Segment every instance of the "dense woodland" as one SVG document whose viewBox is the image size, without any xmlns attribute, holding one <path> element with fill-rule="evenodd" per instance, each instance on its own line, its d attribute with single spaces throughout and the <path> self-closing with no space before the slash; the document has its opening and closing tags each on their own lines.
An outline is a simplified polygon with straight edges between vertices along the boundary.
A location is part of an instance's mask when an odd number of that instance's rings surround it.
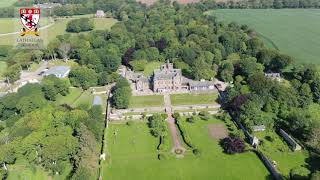
<svg viewBox="0 0 320 180">
<path fill-rule="evenodd" d="M 313 65 L 296 65 L 291 57 L 283 54 L 276 50 L 266 48 L 255 32 L 245 25 L 239 25 L 235 23 L 226 24 L 218 21 L 215 17 L 204 15 L 206 3 L 185 6 L 177 4 L 161 3 L 149 8 L 134 3 L 123 6 L 124 1 L 110 0 L 103 4 L 104 0 L 97 0 L 96 4 L 101 8 L 111 13 L 120 21 L 109 30 L 101 31 L 93 31 L 86 33 L 61 35 L 48 44 L 48 48 L 42 51 L 16 51 L 7 49 L 0 51 L 0 56 L 8 59 L 9 68 L 6 74 L 10 83 L 17 80 L 20 69 L 27 69 L 32 62 L 36 62 L 40 59 L 53 60 L 57 58 L 67 60 L 74 59 L 80 66 L 71 70 L 69 77 L 70 85 L 87 89 L 92 86 L 109 84 L 117 81 L 114 91 L 113 104 L 118 108 L 127 108 L 131 94 L 128 83 L 117 75 L 116 70 L 122 64 L 134 69 L 142 70 L 146 62 L 171 60 L 176 68 L 181 68 L 185 76 L 196 80 L 216 78 L 234 84 L 227 89 L 224 107 L 232 114 L 235 119 L 243 123 L 247 129 L 251 130 L 252 126 L 264 124 L 269 128 L 276 130 L 283 128 L 300 140 L 309 149 L 320 154 L 320 123 L 319 119 L 320 87 L 319 70 Z M 58 94 L 65 96 L 68 92 L 69 83 L 49 77 L 39 85 L 28 85 L 20 89 L 18 93 L 8 95 L 0 100 L 0 118 L 5 122 L 0 129 L 0 163 L 4 165 L 15 163 L 16 159 L 25 158 L 33 165 L 40 165 L 53 174 L 57 172 L 61 174 L 67 167 L 71 167 L 69 178 L 79 179 L 92 176 L 95 172 L 97 157 L 96 151 L 101 133 L 98 127 L 102 127 L 99 107 L 74 109 L 67 106 L 55 106 L 53 102 Z M 264 77 L 265 72 L 281 73 L 284 79 L 280 82 Z M 90 166 L 85 166 L 81 164 L 90 162 Z M 6 171 L 2 170 L 1 175 L 6 176 Z"/>
<path fill-rule="evenodd" d="M 84 15 L 85 14 L 94 13 L 98 10 L 103 10 L 119 17 L 121 16 L 121 11 L 118 10 L 125 8 L 136 9 L 139 5 L 133 0 L 120 0 L 116 1 L 110 0 L 90 0 L 92 1 L 84 0 L 26 0 L 22 1 L 19 1 L 13 5 L 17 7 L 28 6 L 39 3 L 59 3 L 64 4 L 64 6 L 55 8 L 54 11 L 54 15 L 59 16 Z M 260 9 L 273 8 L 277 9 L 286 8 L 320 8 L 320 0 L 239 0 L 229 0 L 225 2 L 216 2 L 213 0 L 204 0 L 203 3 L 198 3 L 198 8 L 201 8 L 202 10 L 217 9 L 244 9 L 249 8 Z M 15 13 L 14 7 L 8 7 L 4 8 L 0 8 L 0 17 L 14 17 Z M 167 0 L 165 0 L 158 0 L 163 2 Z"/>
</svg>

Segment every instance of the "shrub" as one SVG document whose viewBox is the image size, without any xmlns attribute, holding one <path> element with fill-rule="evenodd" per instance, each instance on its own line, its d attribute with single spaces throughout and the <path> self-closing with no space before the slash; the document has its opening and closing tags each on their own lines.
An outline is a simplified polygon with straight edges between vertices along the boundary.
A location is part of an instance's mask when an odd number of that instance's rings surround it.
<svg viewBox="0 0 320 180">
<path fill-rule="evenodd" d="M 223 139 L 222 139 L 220 143 L 223 148 L 225 153 L 231 154 L 240 153 L 244 152 L 245 148 L 245 143 L 241 138 L 237 137 L 227 137 Z"/>
<path fill-rule="evenodd" d="M 201 155 L 201 151 L 199 149 L 195 148 L 196 149 L 192 149 L 194 150 L 192 151 L 194 155 L 199 157 Z"/>
<path fill-rule="evenodd" d="M 320 171 L 317 171 L 315 172 L 311 175 L 311 180 L 320 180 Z"/>
<path fill-rule="evenodd" d="M 210 119 L 210 115 L 208 111 L 203 111 L 199 112 L 199 115 L 202 120 L 208 121 Z"/>
<path fill-rule="evenodd" d="M 134 122 L 132 121 L 127 121 L 126 124 L 128 126 L 132 126 Z"/>
<path fill-rule="evenodd" d="M 309 169 L 308 169 L 304 167 L 296 167 L 290 170 L 290 179 L 297 180 L 306 180 L 310 178 L 308 178 L 310 174 L 310 173 Z"/>
<path fill-rule="evenodd" d="M 187 122 L 191 123 L 195 123 L 197 121 L 201 120 L 199 116 L 193 115 L 195 116 L 192 116 L 188 118 L 187 117 Z"/>
</svg>

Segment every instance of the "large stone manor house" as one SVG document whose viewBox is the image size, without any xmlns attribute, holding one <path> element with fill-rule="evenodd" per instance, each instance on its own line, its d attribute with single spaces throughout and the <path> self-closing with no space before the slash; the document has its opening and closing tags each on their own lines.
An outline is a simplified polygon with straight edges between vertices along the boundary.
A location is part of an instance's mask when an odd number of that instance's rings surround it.
<svg viewBox="0 0 320 180">
<path fill-rule="evenodd" d="M 136 73 L 132 71 L 128 70 L 123 66 L 120 71 L 121 75 L 129 80 L 133 85 L 133 90 L 140 92 L 146 92 L 151 90 L 154 92 L 167 92 L 184 91 L 188 91 L 215 90 L 215 83 L 212 81 L 207 81 L 203 80 L 199 81 L 195 81 L 187 78 L 182 75 L 181 69 L 175 69 L 172 63 L 168 62 L 160 66 L 160 69 L 155 69 L 152 76 L 149 78 L 145 77 L 142 73 Z"/>
</svg>

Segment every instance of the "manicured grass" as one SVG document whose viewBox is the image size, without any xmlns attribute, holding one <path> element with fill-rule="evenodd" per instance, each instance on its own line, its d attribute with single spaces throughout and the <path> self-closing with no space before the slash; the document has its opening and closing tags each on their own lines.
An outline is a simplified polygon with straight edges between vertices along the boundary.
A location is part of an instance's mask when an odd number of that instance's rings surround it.
<svg viewBox="0 0 320 180">
<path fill-rule="evenodd" d="M 5 73 L 7 67 L 7 63 L 3 61 L 0 61 L 0 79 L 4 78 L 3 77 L 4 72 Z"/>
<path fill-rule="evenodd" d="M 81 94 L 79 98 L 77 98 L 71 106 L 75 107 L 84 106 L 90 108 L 92 105 L 94 96 L 91 92 L 91 90 L 87 90 L 85 91 Z"/>
<path fill-rule="evenodd" d="M 151 62 L 149 62 L 146 66 L 143 73 L 146 77 L 151 76 L 153 73 L 154 69 L 159 69 L 162 64 L 164 64 L 163 62 L 155 61 Z"/>
<path fill-rule="evenodd" d="M 82 16 L 76 16 L 69 18 L 57 18 L 54 25 L 46 29 L 41 30 L 40 33 L 40 37 L 44 40 L 44 44 L 47 44 L 52 40 L 58 35 L 61 35 L 67 33 L 65 30 L 66 30 L 66 26 L 67 24 L 70 20 L 79 18 L 84 17 L 93 16 L 91 15 L 84 15 Z M 110 29 L 112 25 L 113 25 L 117 22 L 115 19 L 111 18 L 107 18 L 101 19 L 95 18 L 94 21 L 97 26 L 96 28 L 97 30 L 106 29 Z M 0 45 L 14 45 L 16 38 L 19 35 L 16 34 L 12 35 L 0 36 Z M 16 19 L 13 20 L 8 18 L 4 18 L 4 22 L 12 25 L 9 25 L 9 28 L 4 29 L 2 33 L 0 30 L 0 34 L 6 32 L 16 32 L 20 30 L 15 29 L 11 29 L 15 27 Z M 44 22 L 40 21 L 44 24 L 43 27 L 45 24 L 45 20 Z M 1 18 L 0 21 L 1 23 Z"/>
<path fill-rule="evenodd" d="M 170 95 L 171 101 L 173 106 L 180 105 L 185 105 L 202 104 L 215 104 L 218 97 L 218 94 L 216 93 L 205 93 L 193 94 L 190 93 L 186 94 L 174 94 Z"/>
<path fill-rule="evenodd" d="M 117 21 L 116 19 L 110 18 L 94 18 L 94 22 L 95 30 L 103 30 L 110 29 Z"/>
<path fill-rule="evenodd" d="M 8 7 L 14 4 L 17 0 L 1 0 L 0 3 L 0 8 L 4 7 Z"/>
<path fill-rule="evenodd" d="M 0 22 L 1 26 L 0 30 L 0 34 L 6 33 L 10 33 L 20 31 L 23 25 L 21 23 L 20 19 L 16 18 L 0 18 Z M 39 22 L 41 26 L 42 27 L 48 25 L 50 22 L 49 18 L 45 17 L 41 17 Z"/>
<path fill-rule="evenodd" d="M 204 122 L 186 125 L 189 132 L 196 145 L 201 148 L 202 154 L 199 158 L 188 151 L 183 158 L 177 158 L 170 154 L 167 160 L 158 160 L 156 148 L 158 144 L 158 139 L 151 136 L 146 123 L 135 123 L 131 127 L 124 124 L 111 124 L 107 132 L 107 160 L 102 163 L 102 171 L 103 179 L 123 180 L 130 177 L 130 180 L 147 180 L 151 179 L 156 180 L 172 179 L 181 180 L 208 179 L 247 179 L 249 180 L 264 179 L 270 175 L 267 170 L 255 154 L 251 153 L 246 153 L 234 155 L 227 155 L 223 153 L 221 148 L 216 140 L 214 140 L 209 137 L 207 125 L 210 123 L 219 123 L 211 121 Z M 117 131 L 116 135 L 113 133 Z"/>
<path fill-rule="evenodd" d="M 298 61 L 302 63 L 311 63 L 320 64 L 320 58 L 319 60 L 320 53 L 319 49 L 320 45 L 320 10 L 316 9 L 281 9 L 277 10 L 273 9 L 223 9 L 219 10 L 215 10 L 208 12 L 211 14 L 217 16 L 221 20 L 225 20 L 229 22 L 233 21 L 242 24 L 246 24 L 255 29 L 264 39 L 269 45 L 273 42 L 280 50 L 282 52 L 292 56 Z"/>
<path fill-rule="evenodd" d="M 307 151 L 299 151 L 293 152 L 289 147 L 283 140 L 279 135 L 272 131 L 265 131 L 263 132 L 254 133 L 260 140 L 262 144 L 260 145 L 259 149 L 272 161 L 276 161 L 277 165 L 277 167 L 282 174 L 287 177 L 289 177 L 290 170 L 295 167 L 301 166 L 305 166 L 307 165 L 306 161 L 309 156 Z M 269 137 L 270 138 L 271 136 L 272 140 L 270 141 Z"/>
<path fill-rule="evenodd" d="M 164 100 L 162 95 L 153 95 L 149 96 L 132 96 L 130 100 L 129 108 L 135 108 L 152 107 L 160 107 L 164 106 Z"/>
<path fill-rule="evenodd" d="M 70 92 L 67 96 L 63 96 L 59 95 L 58 96 L 55 102 L 55 103 L 59 105 L 63 104 L 67 104 L 71 105 L 75 102 L 77 98 L 79 98 L 82 92 L 83 92 L 82 89 L 78 88 L 70 88 Z"/>
</svg>

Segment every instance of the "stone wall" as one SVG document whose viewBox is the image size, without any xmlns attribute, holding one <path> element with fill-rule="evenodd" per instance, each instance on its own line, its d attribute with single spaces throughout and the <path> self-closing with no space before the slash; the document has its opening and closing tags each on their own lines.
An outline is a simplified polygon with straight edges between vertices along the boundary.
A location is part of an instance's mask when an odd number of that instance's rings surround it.
<svg viewBox="0 0 320 180">
<path fill-rule="evenodd" d="M 281 136 L 285 139 L 285 141 L 289 144 L 293 151 L 301 150 L 302 149 L 300 145 L 288 134 L 283 130 L 281 128 L 280 131 L 279 130 Z"/>
</svg>

